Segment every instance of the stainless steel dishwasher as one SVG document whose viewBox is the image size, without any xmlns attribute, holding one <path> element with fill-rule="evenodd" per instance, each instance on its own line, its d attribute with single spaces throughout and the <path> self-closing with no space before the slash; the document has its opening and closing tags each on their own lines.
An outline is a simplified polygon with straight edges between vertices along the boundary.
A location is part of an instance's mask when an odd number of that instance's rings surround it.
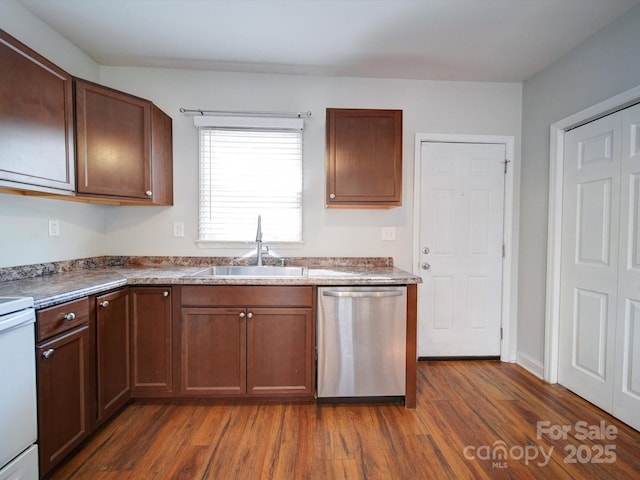
<svg viewBox="0 0 640 480">
<path fill-rule="evenodd" d="M 319 301 L 317 337 L 318 345 L 318 398 L 381 397 L 392 397 L 405 396 L 406 332 L 406 286 L 384 287 L 319 287 L 318 292 Z"/>
</svg>

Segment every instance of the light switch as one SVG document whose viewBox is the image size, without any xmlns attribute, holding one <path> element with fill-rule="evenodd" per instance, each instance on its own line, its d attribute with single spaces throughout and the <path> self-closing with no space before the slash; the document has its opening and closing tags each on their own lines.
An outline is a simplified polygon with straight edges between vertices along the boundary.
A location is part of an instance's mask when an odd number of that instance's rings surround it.
<svg viewBox="0 0 640 480">
<path fill-rule="evenodd" d="M 173 236 L 176 237 L 184 237 L 184 223 L 182 222 L 174 222 L 173 227 Z"/>
</svg>

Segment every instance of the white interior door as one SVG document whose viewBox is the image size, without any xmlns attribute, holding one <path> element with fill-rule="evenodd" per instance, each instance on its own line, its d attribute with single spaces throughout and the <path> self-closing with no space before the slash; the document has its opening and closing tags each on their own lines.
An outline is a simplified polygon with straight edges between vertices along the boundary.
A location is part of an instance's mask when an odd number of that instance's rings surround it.
<svg viewBox="0 0 640 480">
<path fill-rule="evenodd" d="M 558 382 L 635 428 L 640 429 L 640 117 L 640 104 L 566 132 L 563 191 L 563 211 Z"/>
<path fill-rule="evenodd" d="M 613 394 L 613 415 L 640 431 L 640 239 L 640 104 L 626 109 L 622 113 L 621 162 L 621 178 L 620 239 L 618 277 L 618 298 L 615 349 L 615 370 Z"/>
<path fill-rule="evenodd" d="M 563 210 L 559 350 L 559 362 L 558 379 L 561 384 L 605 410 L 611 409 L 613 392 L 614 350 L 611 343 L 615 336 L 617 305 L 617 277 L 619 225 L 620 158 L 620 116 L 611 115 L 570 131 L 565 136 L 565 151 L 563 197 Z"/>
<path fill-rule="evenodd" d="M 505 148 L 503 144 L 423 142 L 421 148 L 420 252 L 421 275 L 424 282 L 419 288 L 419 357 L 500 356 L 500 344 L 503 241 Z"/>
</svg>

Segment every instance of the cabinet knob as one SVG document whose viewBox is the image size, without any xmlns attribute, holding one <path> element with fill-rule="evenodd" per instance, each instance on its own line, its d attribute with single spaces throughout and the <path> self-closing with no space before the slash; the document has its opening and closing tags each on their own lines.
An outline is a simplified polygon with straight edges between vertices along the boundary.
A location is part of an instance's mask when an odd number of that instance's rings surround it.
<svg viewBox="0 0 640 480">
<path fill-rule="evenodd" d="M 247 314 L 247 318 L 250 319 L 253 317 L 253 313 L 252 312 L 248 312 Z"/>
<path fill-rule="evenodd" d="M 153 196 L 152 195 L 152 191 L 150 190 L 148 190 L 144 193 L 149 197 Z"/>
<path fill-rule="evenodd" d="M 239 314 L 239 318 L 243 319 L 246 316 L 244 312 L 240 312 Z"/>
<path fill-rule="evenodd" d="M 64 320 L 67 321 L 72 321 L 76 319 L 76 314 L 73 312 L 69 313 L 64 315 Z"/>
<path fill-rule="evenodd" d="M 42 355 L 44 359 L 48 359 L 54 354 L 55 350 L 53 349 L 48 349 L 43 352 Z"/>
<path fill-rule="evenodd" d="M 163 297 L 167 297 L 169 296 L 169 292 L 168 291 L 164 291 L 162 295 Z"/>
<path fill-rule="evenodd" d="M 329 195 L 330 200 L 331 199 L 335 199 L 336 197 L 336 195 L 332 193 Z"/>
<path fill-rule="evenodd" d="M 105 300 L 106 301 L 103 301 L 99 303 L 100 307 L 101 307 L 105 308 L 109 306 L 109 301 Z"/>
</svg>

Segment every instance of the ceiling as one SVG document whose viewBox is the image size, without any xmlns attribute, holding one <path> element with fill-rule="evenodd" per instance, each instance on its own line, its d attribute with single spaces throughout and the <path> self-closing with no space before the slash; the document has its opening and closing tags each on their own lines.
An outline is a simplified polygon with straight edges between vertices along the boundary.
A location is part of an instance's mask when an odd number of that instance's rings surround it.
<svg viewBox="0 0 640 480">
<path fill-rule="evenodd" d="M 102 65 L 183 68 L 251 72 L 443 80 L 520 82 L 526 80 L 637 4 L 638 0 L 207 0 L 17 0 L 26 8 Z"/>
</svg>

